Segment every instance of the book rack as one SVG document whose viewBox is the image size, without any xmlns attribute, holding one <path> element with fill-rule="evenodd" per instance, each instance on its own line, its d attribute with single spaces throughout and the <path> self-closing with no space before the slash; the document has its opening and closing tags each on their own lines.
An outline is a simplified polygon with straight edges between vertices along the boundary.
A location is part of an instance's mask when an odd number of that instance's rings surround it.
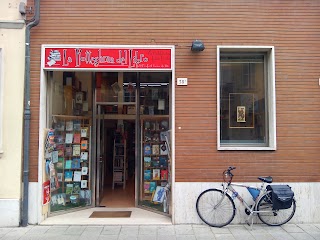
<svg viewBox="0 0 320 240">
<path fill-rule="evenodd" d="M 90 162 L 91 155 L 90 153 L 91 119 L 87 117 L 82 116 L 52 115 L 53 122 L 54 144 L 51 153 L 47 152 L 46 160 L 50 159 L 50 173 L 51 201 L 51 212 L 69 209 L 75 207 L 91 205 L 91 197 L 90 174 L 91 169 Z"/>
<path fill-rule="evenodd" d="M 142 166 L 143 170 L 143 187 L 142 200 L 148 201 L 152 201 L 152 199 L 158 185 L 159 186 L 164 187 L 169 180 L 169 152 L 167 140 L 169 125 L 169 118 L 166 117 L 162 118 L 158 117 L 156 118 L 144 118 L 142 121 L 142 156 L 143 162 Z"/>
<path fill-rule="evenodd" d="M 112 188 L 113 190 L 116 184 L 121 184 L 123 185 L 123 189 L 125 189 L 126 185 L 126 167 L 127 163 L 126 144 L 126 140 L 120 133 L 115 135 L 114 143 L 113 158 L 113 179 Z"/>
</svg>

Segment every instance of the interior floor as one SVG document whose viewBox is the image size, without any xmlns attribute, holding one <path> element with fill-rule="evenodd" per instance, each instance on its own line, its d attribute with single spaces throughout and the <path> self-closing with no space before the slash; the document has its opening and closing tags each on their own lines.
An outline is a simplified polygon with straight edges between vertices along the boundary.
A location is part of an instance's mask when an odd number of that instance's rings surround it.
<svg viewBox="0 0 320 240">
<path fill-rule="evenodd" d="M 126 181 L 126 186 L 124 190 L 122 185 L 116 185 L 113 190 L 112 188 L 112 184 L 106 184 L 104 187 L 104 191 L 103 196 L 101 199 L 100 206 L 103 207 L 113 208 L 122 207 L 135 207 L 135 180 L 133 176 Z"/>
</svg>

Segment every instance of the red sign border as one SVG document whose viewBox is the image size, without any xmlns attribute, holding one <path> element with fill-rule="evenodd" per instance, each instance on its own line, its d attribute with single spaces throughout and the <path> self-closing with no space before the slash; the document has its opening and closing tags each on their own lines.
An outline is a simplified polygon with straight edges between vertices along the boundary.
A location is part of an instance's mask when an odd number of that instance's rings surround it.
<svg viewBox="0 0 320 240">
<path fill-rule="evenodd" d="M 130 71 L 139 71 L 143 70 L 152 71 L 158 70 L 159 71 L 172 71 L 174 64 L 174 46 L 166 45 L 167 46 L 159 45 L 154 45 L 150 46 L 144 45 L 111 45 L 113 46 L 107 45 L 59 45 L 61 44 L 53 45 L 47 45 L 43 44 L 42 47 L 42 52 L 41 65 L 44 70 L 80 70 L 96 71 L 107 70 Z M 61 66 L 57 67 L 53 66 L 52 67 L 46 66 L 46 61 L 48 56 L 46 56 L 46 51 L 49 49 L 86 49 L 90 50 L 91 49 L 96 50 L 100 49 L 105 50 L 119 50 L 123 49 L 135 51 L 133 50 L 140 50 L 144 51 L 151 50 L 157 51 L 158 50 L 170 50 L 170 61 L 166 60 L 169 66 L 163 67 L 129 67 L 128 66 L 124 67 L 117 67 L 113 66 L 109 67 L 65 67 Z"/>
</svg>

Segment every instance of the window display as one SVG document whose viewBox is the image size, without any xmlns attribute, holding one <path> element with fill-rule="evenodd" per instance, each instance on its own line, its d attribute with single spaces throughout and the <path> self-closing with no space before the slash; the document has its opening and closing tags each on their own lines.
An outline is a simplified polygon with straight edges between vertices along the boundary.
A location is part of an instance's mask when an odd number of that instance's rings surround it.
<svg viewBox="0 0 320 240">
<path fill-rule="evenodd" d="M 50 179 L 50 185 L 51 199 L 50 204 L 51 208 L 51 212 L 82 206 L 91 205 L 90 171 L 90 119 L 85 117 L 54 115 L 53 118 L 53 127 L 48 133 L 45 152 L 46 154 L 46 171 L 47 175 Z"/>
<path fill-rule="evenodd" d="M 151 207 L 163 212 L 162 202 L 163 198 L 161 196 L 159 201 L 156 201 L 154 196 L 158 188 L 158 192 L 166 186 L 169 180 L 170 170 L 169 147 L 169 131 L 168 133 L 169 119 L 167 118 L 148 118 L 143 120 L 142 129 L 143 134 L 142 135 L 142 152 L 143 164 L 142 162 L 143 173 L 142 202 L 142 206 Z"/>
<path fill-rule="evenodd" d="M 267 98 L 268 94 L 266 81 L 265 54 L 261 53 L 231 53 L 221 53 L 220 62 L 220 137 L 221 145 L 244 146 L 265 146 L 267 143 L 267 134 L 268 124 L 266 111 L 267 107 Z"/>
</svg>

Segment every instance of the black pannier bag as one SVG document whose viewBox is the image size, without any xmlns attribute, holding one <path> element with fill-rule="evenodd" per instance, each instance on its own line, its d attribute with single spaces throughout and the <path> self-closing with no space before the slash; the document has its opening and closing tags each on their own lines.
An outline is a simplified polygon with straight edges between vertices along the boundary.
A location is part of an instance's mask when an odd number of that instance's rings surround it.
<svg viewBox="0 0 320 240">
<path fill-rule="evenodd" d="M 270 189 L 272 192 L 272 196 L 273 208 L 274 210 L 285 209 L 289 209 L 291 206 L 293 201 L 294 193 L 289 185 L 268 185 L 266 189 L 269 191 Z"/>
</svg>

